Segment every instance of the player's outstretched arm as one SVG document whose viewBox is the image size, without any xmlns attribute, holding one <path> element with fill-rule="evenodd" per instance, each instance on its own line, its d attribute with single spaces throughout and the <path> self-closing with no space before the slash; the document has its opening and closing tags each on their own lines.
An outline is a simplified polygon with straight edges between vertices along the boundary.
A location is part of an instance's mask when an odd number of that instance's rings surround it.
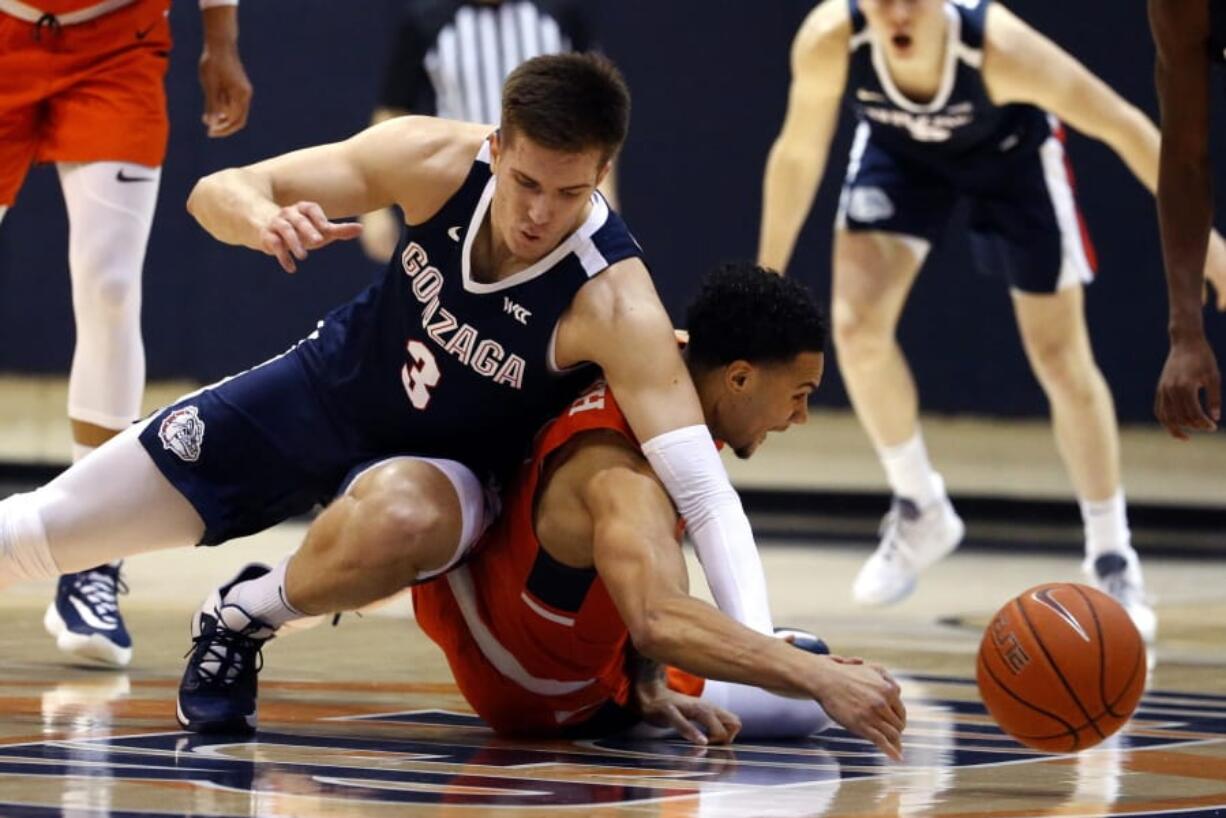
<svg viewBox="0 0 1226 818">
<path fill-rule="evenodd" d="M 826 165 L 831 140 L 838 121 L 839 105 L 846 81 L 850 25 L 846 0 L 827 0 L 810 13 L 793 42 L 791 54 L 792 76 L 784 125 L 770 151 L 765 169 L 758 261 L 765 267 L 784 272 L 791 257 L 797 237 L 805 221 Z"/>
<path fill-rule="evenodd" d="M 593 555 L 596 568 L 629 631 L 635 648 L 647 658 L 708 678 L 762 687 L 785 695 L 816 699 L 831 717 L 850 730 L 870 740 L 892 758 L 900 758 L 905 712 L 897 685 L 881 667 L 868 664 L 842 664 L 839 660 L 798 650 L 783 640 L 755 632 L 733 621 L 708 604 L 689 595 L 683 554 L 674 537 L 676 514 L 668 497 L 637 454 L 625 446 L 620 452 L 603 445 L 600 452 L 590 447 L 579 456 L 602 457 L 606 461 L 583 482 L 582 497 L 593 523 Z"/>
<path fill-rule="evenodd" d="M 274 255 L 286 271 L 293 272 L 309 252 L 335 241 L 356 238 L 361 232 L 360 224 L 331 221 L 399 203 L 410 221 L 416 223 L 430 217 L 460 185 L 488 127 L 413 116 L 396 119 L 371 127 L 344 141 L 299 150 L 255 164 L 216 172 L 198 182 L 188 200 L 188 211 L 218 240 Z"/>
<path fill-rule="evenodd" d="M 1155 126 L 1144 113 L 1124 99 L 1071 55 L 998 3 L 988 8 L 982 77 L 995 104 L 1028 103 L 1049 112 L 1079 131 L 1108 145 L 1150 192 L 1157 190 L 1159 135 Z"/>
<path fill-rule="evenodd" d="M 1149 0 L 1149 18 L 1156 49 L 1155 78 L 1161 113 L 1162 142 L 1158 188 L 1159 221 L 1168 290 L 1170 349 L 1155 395 L 1155 414 L 1173 436 L 1187 440 L 1186 430 L 1213 430 L 1221 418 L 1221 389 L 1219 368 L 1204 333 L 1201 296 L 1213 214 L 1213 197 L 1209 148 L 1209 12 L 1207 0 Z M 1216 282 L 1219 309 L 1226 309 L 1226 287 Z M 1202 406 L 1200 394 L 1204 389 L 1206 406 Z"/>
<path fill-rule="evenodd" d="M 1058 116 L 1074 128 L 1106 144 L 1113 149 L 1151 193 L 1157 193 L 1160 161 L 1160 133 L 1146 115 L 1128 102 L 1066 52 L 997 3 L 988 10 L 987 33 L 983 73 L 995 103 L 1020 102 L 1033 104 Z M 1226 309 L 1226 243 L 1216 231 L 1210 232 L 1200 232 L 1200 267 L 1218 291 L 1220 309 Z M 1196 80 L 1189 71 L 1174 84 L 1180 103 L 1194 105 L 1198 96 L 1205 103 L 1207 76 Z M 1173 7 L 1197 5 L 1197 0 L 1171 0 L 1163 4 L 1168 15 Z M 1199 58 L 1206 59 L 1203 41 Z M 1199 299 L 1202 291 L 1198 286 L 1195 296 Z M 1208 254 L 1204 254 L 1207 234 Z"/>
<path fill-rule="evenodd" d="M 242 63 L 238 48 L 238 25 L 237 4 L 228 0 L 210 0 L 202 5 L 203 42 L 198 67 L 199 78 L 204 96 L 204 110 L 202 119 L 209 137 L 224 137 L 240 131 L 246 125 L 252 93 L 252 87 Z"/>
<path fill-rule="evenodd" d="M 626 259 L 585 284 L 560 322 L 556 347 L 558 363 L 564 367 L 588 360 L 599 365 L 651 464 L 684 518 L 714 597 L 721 610 L 738 621 L 767 634 L 773 631 L 764 575 L 747 517 L 725 471 L 702 413 L 698 395 L 679 352 L 671 324 L 644 265 L 637 259 Z"/>
</svg>

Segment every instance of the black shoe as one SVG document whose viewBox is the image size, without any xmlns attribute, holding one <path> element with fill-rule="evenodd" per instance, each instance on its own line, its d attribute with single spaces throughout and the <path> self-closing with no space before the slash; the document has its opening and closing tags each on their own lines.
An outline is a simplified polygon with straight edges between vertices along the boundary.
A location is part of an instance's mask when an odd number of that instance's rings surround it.
<svg viewBox="0 0 1226 818">
<path fill-rule="evenodd" d="M 211 594 L 192 620 L 193 647 L 179 690 L 177 704 L 177 720 L 190 732 L 248 734 L 254 732 L 257 724 L 257 695 L 258 673 L 262 665 L 262 645 L 275 636 L 275 629 L 252 617 L 238 606 L 224 602 L 227 593 L 237 584 L 263 576 L 270 570 L 267 566 L 253 563 L 245 567 L 234 579 Z"/>
</svg>

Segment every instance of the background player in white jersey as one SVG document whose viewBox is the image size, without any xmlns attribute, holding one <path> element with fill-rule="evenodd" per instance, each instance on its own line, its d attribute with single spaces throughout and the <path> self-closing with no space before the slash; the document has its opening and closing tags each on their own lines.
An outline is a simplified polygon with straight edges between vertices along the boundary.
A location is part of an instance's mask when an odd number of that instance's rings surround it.
<svg viewBox="0 0 1226 818">
<path fill-rule="evenodd" d="M 1206 255 L 1213 218 L 1213 190 L 1209 152 L 1211 65 L 1226 62 L 1226 13 L 1215 0 L 1149 0 L 1149 16 L 1156 49 L 1156 82 L 1161 111 L 1162 144 L 1158 186 L 1158 211 L 1168 289 L 1170 348 L 1155 397 L 1155 414 L 1173 436 L 1186 440 L 1188 430 L 1211 431 L 1221 422 L 1221 379 L 1217 361 L 1204 332 L 1202 299 Z M 1215 282 L 1218 310 L 1226 310 L 1226 287 L 1220 279 Z"/>
<path fill-rule="evenodd" d="M 764 265 L 784 270 L 823 171 L 845 86 L 852 88 L 860 124 L 848 170 L 834 242 L 833 332 L 852 404 L 882 459 L 895 496 L 880 546 L 855 579 L 853 594 L 863 604 L 890 604 L 910 594 L 919 572 L 958 546 L 965 530 L 930 463 L 920 434 L 916 388 L 894 334 L 910 286 L 958 196 L 972 199 L 971 242 L 979 266 L 1007 275 L 1025 352 L 1050 402 L 1057 443 L 1079 498 L 1086 529 L 1086 574 L 1124 603 L 1147 638 L 1155 636 L 1156 620 L 1144 597 L 1140 566 L 1130 540 L 1119 470 L 1118 435 L 1111 394 L 1094 361 L 1084 320 L 1082 283 L 1088 280 L 1093 256 L 1079 221 L 1061 142 L 1062 129 L 1051 113 L 1112 148 L 1151 192 L 1158 170 L 1158 134 L 1152 123 L 1069 55 L 997 3 L 975 0 L 826 0 L 808 16 L 793 44 L 793 77 L 786 120 L 768 159 L 759 256 Z M 1226 275 L 1222 239 L 1213 237 L 1210 272 Z"/>
<path fill-rule="evenodd" d="M 492 516 L 479 478 L 517 461 L 532 432 L 552 414 L 568 369 L 590 362 L 603 369 L 650 461 L 687 522 L 717 603 L 727 614 L 763 633 L 772 631 L 762 569 L 745 515 L 714 447 L 663 307 L 630 233 L 595 190 L 628 129 L 629 93 L 609 62 L 590 55 L 557 55 L 532 59 L 515 71 L 503 89 L 503 129 L 422 117 L 395 119 L 336 144 L 310 148 L 205 178 L 192 193 L 188 208 L 217 239 L 272 255 L 291 273 L 316 248 L 359 235 L 360 226 L 330 220 L 398 203 L 407 217 L 402 247 L 381 280 L 329 315 L 318 330 L 285 355 L 179 401 L 111 442 L 44 488 L 0 502 L 0 582 L 45 577 L 137 552 L 196 543 L 214 544 L 255 531 L 337 496 L 312 524 L 300 550 L 268 573 L 247 574 L 220 590 L 217 599 L 246 613 L 240 622 L 203 609 L 195 620 L 196 649 L 180 692 L 180 721 L 197 730 L 251 729 L 255 722 L 255 677 L 259 647 L 286 621 L 365 605 L 456 563 Z"/>
<path fill-rule="evenodd" d="M 140 325 L 141 273 L 154 214 L 169 129 L 164 82 L 170 45 L 169 0 L 106 2 L 83 0 L 32 0 L 0 3 L 0 219 L 15 201 L 31 164 L 55 162 L 69 217 L 68 261 L 76 335 L 68 388 L 68 414 L 72 431 L 74 462 L 139 418 L 146 372 Z M 119 564 L 104 564 L 61 577 L 44 621 L 62 651 L 115 666 L 127 665 L 132 654 L 131 641 L 118 608 Z M 204 94 L 204 123 L 210 137 L 227 137 L 245 126 L 251 89 L 238 53 L 237 0 L 202 0 L 203 46 L 200 57 L 200 79 Z"/>
</svg>

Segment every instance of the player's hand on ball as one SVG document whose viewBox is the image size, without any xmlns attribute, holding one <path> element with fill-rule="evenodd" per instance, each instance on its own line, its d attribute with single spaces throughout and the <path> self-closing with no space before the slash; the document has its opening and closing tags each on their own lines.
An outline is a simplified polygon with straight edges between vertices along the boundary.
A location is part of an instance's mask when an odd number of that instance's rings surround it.
<svg viewBox="0 0 1226 818">
<path fill-rule="evenodd" d="M 901 699 L 901 692 L 898 684 L 882 666 L 872 663 L 853 663 L 830 657 L 815 657 L 825 665 L 825 678 L 817 699 L 829 716 L 849 731 L 870 741 L 887 756 L 899 762 L 902 758 L 902 734 L 906 724 L 906 711 Z"/>
<path fill-rule="evenodd" d="M 280 208 L 260 230 L 260 247 L 264 252 L 277 258 L 283 269 L 290 273 L 297 272 L 297 262 L 305 259 L 309 251 L 320 248 L 338 240 L 349 240 L 359 237 L 363 227 L 357 222 L 333 222 L 329 220 L 321 207 L 315 202 L 300 202 Z"/>
</svg>

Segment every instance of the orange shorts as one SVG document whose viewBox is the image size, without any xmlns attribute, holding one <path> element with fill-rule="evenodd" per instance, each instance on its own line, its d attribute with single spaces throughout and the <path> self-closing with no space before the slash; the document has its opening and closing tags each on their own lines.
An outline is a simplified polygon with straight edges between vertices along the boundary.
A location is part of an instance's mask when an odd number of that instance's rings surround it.
<svg viewBox="0 0 1226 818">
<path fill-rule="evenodd" d="M 443 650 L 457 686 L 473 710 L 500 735 L 550 737 L 564 735 L 569 731 L 582 731 L 589 718 L 612 715 L 604 711 L 613 706 L 625 710 L 632 694 L 633 683 L 622 660 L 624 648 L 615 648 L 618 652 L 590 685 L 569 693 L 549 694 L 531 692 L 503 674 L 489 661 L 467 625 L 454 593 L 446 579 L 434 579 L 411 588 L 417 625 Z M 669 666 L 666 670 L 666 681 L 670 689 L 692 696 L 702 696 L 705 679 Z M 496 615 L 499 598 L 478 588 L 479 606 L 488 615 Z M 515 656 L 522 664 L 539 665 L 540 657 Z M 569 678 L 560 674 L 568 668 L 559 667 L 555 678 Z M 631 722 L 612 718 L 622 728 Z M 584 672 L 594 672 L 594 667 L 587 667 Z M 485 559 L 480 553 L 475 560 Z"/>
<path fill-rule="evenodd" d="M 168 132 L 164 79 L 171 42 L 167 13 L 170 0 L 140 0 L 89 22 L 60 27 L 38 26 L 0 12 L 0 205 L 12 204 L 32 163 L 57 162 L 121 161 L 156 167 L 164 161 Z"/>
</svg>

